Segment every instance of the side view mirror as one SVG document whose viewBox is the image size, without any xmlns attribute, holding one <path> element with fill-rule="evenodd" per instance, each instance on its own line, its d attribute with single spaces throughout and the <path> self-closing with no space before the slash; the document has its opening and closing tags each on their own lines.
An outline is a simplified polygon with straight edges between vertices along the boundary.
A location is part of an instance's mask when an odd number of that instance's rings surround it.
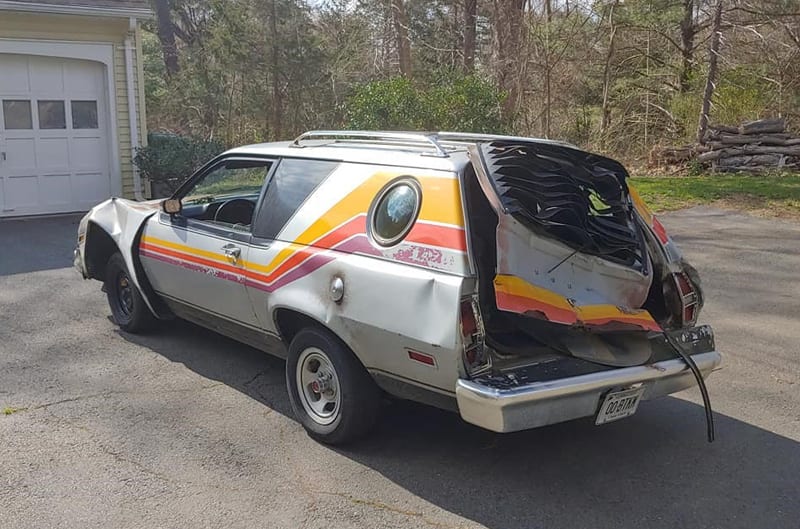
<svg viewBox="0 0 800 529">
<path fill-rule="evenodd" d="M 180 199 L 167 199 L 161 202 L 161 206 L 163 211 L 171 215 L 179 214 L 182 210 L 182 204 Z"/>
</svg>

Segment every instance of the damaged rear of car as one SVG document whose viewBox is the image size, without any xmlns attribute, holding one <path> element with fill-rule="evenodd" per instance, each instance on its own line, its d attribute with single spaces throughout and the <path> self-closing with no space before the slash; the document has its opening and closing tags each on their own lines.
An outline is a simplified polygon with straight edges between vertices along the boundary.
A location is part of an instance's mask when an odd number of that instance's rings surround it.
<svg viewBox="0 0 800 529">
<path fill-rule="evenodd" d="M 713 423 L 703 378 L 721 362 L 709 327 L 695 325 L 704 300 L 697 273 L 684 259 L 659 222 L 627 183 L 628 172 L 617 162 L 564 145 L 515 139 L 498 139 L 469 145 L 471 165 L 466 168 L 463 190 L 468 213 L 470 247 L 478 278 L 477 294 L 462 313 L 468 376 L 458 381 L 456 395 L 463 419 L 494 431 L 510 432 L 595 414 L 597 425 L 634 414 L 640 401 L 672 393 L 699 383 L 706 404 L 709 440 L 713 440 Z"/>
</svg>

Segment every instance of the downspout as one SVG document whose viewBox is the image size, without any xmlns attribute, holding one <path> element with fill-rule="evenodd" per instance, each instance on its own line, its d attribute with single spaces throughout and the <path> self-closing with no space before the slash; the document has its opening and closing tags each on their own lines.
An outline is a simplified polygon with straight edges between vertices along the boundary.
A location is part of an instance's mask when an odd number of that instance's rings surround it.
<svg viewBox="0 0 800 529">
<path fill-rule="evenodd" d="M 126 87 L 127 91 L 131 149 L 131 156 L 134 157 L 139 144 L 139 135 L 137 113 L 136 95 L 134 81 L 134 71 L 133 56 L 134 44 L 132 36 L 136 29 L 136 18 L 130 16 L 129 21 L 129 31 L 124 41 L 125 53 L 126 81 Z M 142 192 L 141 178 L 139 171 L 131 159 L 133 174 L 134 192 L 135 200 L 140 201 L 146 200 Z"/>
</svg>

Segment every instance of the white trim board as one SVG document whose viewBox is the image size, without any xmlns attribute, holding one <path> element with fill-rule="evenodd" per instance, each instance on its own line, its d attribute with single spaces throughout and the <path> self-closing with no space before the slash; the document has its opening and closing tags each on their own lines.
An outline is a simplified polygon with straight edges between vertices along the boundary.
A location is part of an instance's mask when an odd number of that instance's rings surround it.
<svg viewBox="0 0 800 529">
<path fill-rule="evenodd" d="M 14 0 L 0 0 L 0 10 L 43 13 L 93 16 L 106 17 L 121 17 L 125 18 L 132 17 L 140 19 L 149 19 L 153 18 L 153 14 L 151 10 L 147 8 L 116 7 L 65 5 L 56 5 L 40 2 L 33 2 Z"/>
</svg>

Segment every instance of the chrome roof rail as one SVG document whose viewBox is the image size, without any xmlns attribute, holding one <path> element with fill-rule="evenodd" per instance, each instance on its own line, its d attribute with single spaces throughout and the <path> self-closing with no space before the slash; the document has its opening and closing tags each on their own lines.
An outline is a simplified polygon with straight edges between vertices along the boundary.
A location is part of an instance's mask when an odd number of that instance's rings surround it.
<svg viewBox="0 0 800 529">
<path fill-rule="evenodd" d="M 520 141 L 540 143 L 544 143 L 574 147 L 575 146 L 567 142 L 549 139 L 502 135 L 473 133 L 465 133 L 457 132 L 441 131 L 434 134 L 437 139 L 445 141 L 462 142 L 504 141 Z"/>
<path fill-rule="evenodd" d="M 437 140 L 437 136 L 433 134 L 406 132 L 384 131 L 346 131 L 324 130 L 316 130 L 306 132 L 297 137 L 289 146 L 302 148 L 301 142 L 305 140 L 320 139 L 330 138 L 335 140 L 340 139 L 373 140 L 380 142 L 384 140 L 390 140 L 386 143 L 396 142 L 423 143 L 428 145 L 436 151 L 433 156 L 442 157 L 449 157 L 448 153 Z"/>
</svg>

